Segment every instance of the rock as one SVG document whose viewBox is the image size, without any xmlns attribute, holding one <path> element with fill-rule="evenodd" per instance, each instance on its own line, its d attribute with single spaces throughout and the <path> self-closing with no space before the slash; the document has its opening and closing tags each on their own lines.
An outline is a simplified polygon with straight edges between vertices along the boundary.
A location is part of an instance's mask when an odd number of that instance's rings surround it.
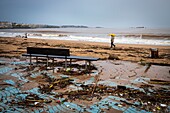
<svg viewBox="0 0 170 113">
<path fill-rule="evenodd" d="M 113 60 L 119 60 L 119 59 L 118 55 L 114 54 L 110 54 L 108 58 L 108 59 Z"/>
<path fill-rule="evenodd" d="M 117 84 L 117 89 L 121 89 L 126 90 L 127 89 L 126 86 L 118 85 Z"/>
<path fill-rule="evenodd" d="M 86 50 L 86 52 L 95 52 L 92 50 Z"/>
</svg>

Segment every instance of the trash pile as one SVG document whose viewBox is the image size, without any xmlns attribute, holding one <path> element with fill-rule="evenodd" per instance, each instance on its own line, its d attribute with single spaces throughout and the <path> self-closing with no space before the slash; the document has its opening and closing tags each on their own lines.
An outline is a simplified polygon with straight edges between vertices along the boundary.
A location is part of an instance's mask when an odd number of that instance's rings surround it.
<svg viewBox="0 0 170 113">
<path fill-rule="evenodd" d="M 73 75 L 71 76 L 75 75 L 73 76 L 78 75 L 90 74 L 92 70 L 97 70 L 97 68 L 93 65 L 89 66 L 87 70 L 85 65 L 73 64 L 72 64 L 69 66 L 70 67 L 65 70 L 64 68 L 58 68 L 57 72 L 67 75 Z"/>
<path fill-rule="evenodd" d="M 100 72 L 92 73 L 98 71 L 97 68 L 93 68 L 87 73 L 80 73 L 88 75 L 84 75 L 87 79 L 80 80 L 77 77 L 77 73 L 79 73 L 79 68 L 75 75 L 70 75 L 70 69 L 64 71 L 60 69 L 58 69 L 57 73 L 52 73 L 47 70 L 42 70 L 42 67 L 38 67 L 30 68 L 27 62 L 14 62 L 0 61 L 0 80 L 1 84 L 0 91 L 0 112 L 34 112 L 38 113 L 45 112 L 51 113 L 62 112 L 90 112 L 94 113 L 101 112 L 108 112 L 112 110 L 116 110 L 121 111 L 125 113 L 132 112 L 136 113 L 151 112 L 159 112 L 166 113 L 170 112 L 170 96 L 169 81 L 162 81 L 144 78 L 138 78 L 132 81 L 134 83 L 140 82 L 144 83 L 137 88 L 124 85 L 119 85 L 114 82 L 115 86 L 102 84 L 106 81 L 100 82 L 99 76 Z M 154 85 L 165 85 L 166 87 L 155 88 Z M 78 66 L 77 64 L 76 66 L 71 68 L 75 71 Z M 93 74 L 90 77 L 89 74 Z"/>
<path fill-rule="evenodd" d="M 81 89 L 83 90 L 68 91 L 61 93 L 55 95 L 56 98 L 61 98 L 65 97 L 65 99 L 71 102 L 75 101 L 76 99 L 81 100 L 91 101 L 94 99 L 92 98 L 97 98 L 99 101 L 103 99 L 103 97 L 108 96 L 112 96 L 124 99 L 120 100 L 120 103 L 116 103 L 115 106 L 123 107 L 132 106 L 136 108 L 136 109 L 145 110 L 151 112 L 160 112 L 160 111 L 165 113 L 169 111 L 170 98 L 170 90 L 164 89 L 160 89 L 154 90 L 149 87 L 146 85 L 141 86 L 141 87 L 143 90 L 144 91 L 140 91 L 139 89 L 128 88 L 125 86 L 120 86 L 114 87 L 102 85 L 94 85 L 90 84 L 90 85 L 79 84 L 79 87 L 83 88 Z M 65 81 L 65 86 L 70 84 L 69 81 L 70 83 L 69 79 L 64 79 L 60 81 Z M 59 84 L 54 84 L 59 86 L 63 83 L 58 81 Z M 64 88 L 65 87 L 60 87 L 60 88 Z"/>
</svg>

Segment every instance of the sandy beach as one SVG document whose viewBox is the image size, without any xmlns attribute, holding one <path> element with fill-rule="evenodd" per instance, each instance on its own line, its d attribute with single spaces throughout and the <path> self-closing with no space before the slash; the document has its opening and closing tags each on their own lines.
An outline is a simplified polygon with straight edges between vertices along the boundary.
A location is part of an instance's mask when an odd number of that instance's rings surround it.
<svg viewBox="0 0 170 113">
<path fill-rule="evenodd" d="M 104 0 L 26 0 L 1 0 L 0 3 L 0 113 L 170 113 L 170 13 L 170 0 Z"/>
<path fill-rule="evenodd" d="M 14 104 L 17 111 L 25 109 L 27 112 L 39 110 L 38 111 L 54 113 L 55 112 L 77 112 L 129 112 L 133 111 L 138 112 L 168 112 L 168 106 L 170 105 L 168 97 L 169 97 L 170 67 L 170 46 L 157 46 L 139 45 L 117 44 L 115 49 L 110 49 L 110 44 L 104 43 L 77 41 L 55 40 L 42 39 L 7 37 L 6 38 L 0 37 L 0 76 L 1 88 L 0 97 L 2 104 L 0 104 L 0 111 L 5 111 L 6 108 L 12 111 Z M 66 48 L 70 49 L 71 55 L 100 58 L 100 60 L 92 62 L 95 68 L 88 73 L 80 74 L 78 73 L 72 74 L 66 71 L 59 71 L 57 63 L 54 74 L 51 70 L 46 70 L 42 65 L 38 65 L 29 66 L 29 59 L 21 55 L 26 52 L 26 48 L 31 46 L 36 47 Z M 157 48 L 159 53 L 159 58 L 151 58 L 151 53 L 150 48 Z M 81 61 L 76 61 L 73 67 L 75 70 L 81 66 L 85 62 Z M 63 75 L 69 77 L 69 80 L 74 79 L 73 83 L 66 81 L 62 83 L 62 79 L 57 78 L 64 78 Z M 56 85 L 50 89 L 49 86 L 59 80 L 61 83 Z M 75 89 L 80 89 L 84 89 L 78 93 L 77 93 Z M 19 98 L 22 98 L 34 99 L 32 100 L 23 100 Z M 48 102 L 41 101 L 45 98 Z M 17 108 L 18 106 L 23 107 L 22 109 Z M 35 95 L 40 96 L 35 99 Z M 24 101 L 27 105 L 22 105 Z M 14 90 L 9 91 L 10 87 Z M 15 97 L 16 94 L 21 97 Z M 68 100 L 62 101 L 63 98 Z M 66 84 L 63 88 L 62 84 Z M 81 87 L 77 85 L 81 83 Z M 158 97 L 157 95 L 163 95 Z"/>
<path fill-rule="evenodd" d="M 101 59 L 108 59 L 109 57 L 109 55 L 115 55 L 118 59 L 128 61 L 142 62 L 146 63 L 167 64 L 169 65 L 170 63 L 170 47 L 168 46 L 156 46 L 152 45 L 150 46 L 146 45 L 142 45 L 122 44 L 117 44 L 115 49 L 110 49 L 110 44 L 106 43 L 89 42 L 81 41 L 69 41 L 63 40 L 65 41 L 59 40 L 55 40 L 39 39 L 35 39 L 27 38 L 29 39 L 19 38 L 2 38 L 1 36 L 0 41 L 1 41 L 0 46 L 0 56 L 3 57 L 17 57 L 21 56 L 21 54 L 26 52 L 26 47 L 30 46 L 39 47 L 51 47 L 68 48 L 71 50 L 71 54 L 73 55 L 84 56 L 97 57 Z M 159 53 L 159 58 L 154 59 L 150 57 L 151 53 L 150 48 L 157 48 Z"/>
</svg>

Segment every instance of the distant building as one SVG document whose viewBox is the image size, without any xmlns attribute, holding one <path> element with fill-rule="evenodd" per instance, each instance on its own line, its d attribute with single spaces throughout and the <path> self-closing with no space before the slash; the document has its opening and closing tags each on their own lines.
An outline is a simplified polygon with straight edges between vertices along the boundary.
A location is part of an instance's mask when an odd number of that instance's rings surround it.
<svg viewBox="0 0 170 113">
<path fill-rule="evenodd" d="M 26 24 L 22 23 L 8 22 L 0 22 L 0 29 L 12 29 L 10 28 L 14 29 L 18 29 L 19 28 L 20 29 L 25 28 L 23 29 L 37 28 L 88 28 L 88 26 L 84 26 L 80 25 L 81 26 L 77 25 L 79 26 L 73 25 L 65 25 L 61 26 L 51 25 L 35 24 Z"/>
<path fill-rule="evenodd" d="M 0 22 L 0 28 L 3 29 L 8 28 L 12 28 L 12 23 L 10 22 Z"/>
</svg>

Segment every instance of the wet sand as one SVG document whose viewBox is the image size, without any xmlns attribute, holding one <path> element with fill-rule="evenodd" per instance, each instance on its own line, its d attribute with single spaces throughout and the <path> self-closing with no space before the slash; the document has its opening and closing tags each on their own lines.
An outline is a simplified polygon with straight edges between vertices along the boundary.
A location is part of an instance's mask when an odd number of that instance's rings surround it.
<svg viewBox="0 0 170 113">
<path fill-rule="evenodd" d="M 117 87 L 118 85 L 125 86 L 128 88 L 141 89 L 141 85 L 147 85 L 151 87 L 151 91 L 162 87 L 165 91 L 169 89 L 169 85 L 152 84 L 148 83 L 152 80 L 161 80 L 170 82 L 170 66 L 170 47 L 164 46 L 159 46 L 137 45 L 116 45 L 116 49 L 109 49 L 110 45 L 105 43 L 78 42 L 76 41 L 66 41 L 52 40 L 40 39 L 8 38 L 4 38 L 0 37 L 0 59 L 1 63 L 0 68 L 0 80 L 2 88 L 5 88 L 9 86 L 9 81 L 7 84 L 3 81 L 8 80 L 12 80 L 16 83 L 11 85 L 12 86 L 19 89 L 21 92 L 28 91 L 37 87 L 42 84 L 49 84 L 43 76 L 44 69 L 39 66 L 29 67 L 29 59 L 21 56 L 22 54 L 26 52 L 26 47 L 30 46 L 39 47 L 56 47 L 69 48 L 72 55 L 96 57 L 100 58 L 100 60 L 91 63 L 98 69 L 91 72 L 93 73 L 81 75 L 68 75 L 70 78 L 75 79 L 77 83 L 93 84 L 110 86 Z M 95 98 L 90 101 L 77 99 L 68 101 L 75 103 L 79 105 L 83 105 L 86 109 L 92 111 L 91 106 L 97 105 L 96 103 L 101 101 Z M 122 107 L 127 107 L 131 106 L 127 104 L 119 104 L 120 100 L 115 100 L 119 103 L 115 106 L 120 106 L 120 109 L 112 109 L 110 108 L 102 109 L 106 112 L 123 112 L 121 109 L 127 110 Z M 159 58 L 150 58 L 150 48 L 158 48 L 159 52 Z M 57 93 L 73 90 L 76 88 L 70 85 L 65 88 L 58 89 L 52 90 Z M 103 95 L 102 97 L 104 105 L 98 104 L 100 106 L 111 106 L 112 103 L 107 104 L 107 99 L 112 99 L 109 94 L 107 95 Z M 63 75 L 63 73 L 55 71 L 53 74 L 51 69 L 47 71 L 55 77 Z M 52 106 L 56 106 L 56 100 L 52 98 L 50 94 L 50 98 L 53 99 L 52 103 L 46 105 Z M 67 109 L 73 112 L 75 111 L 73 110 L 79 107 L 72 109 L 68 107 L 72 104 L 68 104 Z M 109 55 L 114 55 L 114 58 L 118 60 L 109 59 Z M 2 92 L 9 92 L 3 89 L 1 90 L 0 96 L 3 96 Z M 150 104 L 148 109 L 156 110 L 158 109 L 150 109 L 154 106 Z M 74 63 L 81 64 L 85 62 L 79 61 Z M 121 97 L 122 93 L 118 93 L 119 97 Z M 134 102 L 138 100 L 134 99 L 131 101 Z M 18 77 L 23 77 L 19 80 Z M 2 97 L 2 102 L 5 103 Z M 30 81 L 24 81 L 28 79 Z M 28 107 L 27 110 L 31 110 Z M 115 93 L 112 95 L 116 96 Z M 42 109 L 45 111 L 46 108 Z M 31 108 L 32 109 L 35 111 L 35 109 Z M 102 108 L 99 108 L 100 111 Z M 7 67 L 7 69 L 3 68 Z M 14 76 L 10 75 L 16 75 Z"/>
<path fill-rule="evenodd" d="M 30 46 L 39 47 L 50 47 L 69 48 L 71 52 L 72 55 L 84 56 L 97 57 L 101 59 L 108 59 L 109 55 L 113 55 L 117 57 L 118 59 L 127 61 L 131 61 L 147 63 L 166 64 L 170 65 L 170 47 L 168 46 L 158 46 L 138 45 L 129 45 L 117 44 L 115 49 L 110 49 L 110 44 L 106 43 L 98 43 L 79 41 L 67 41 L 55 40 L 39 39 L 35 39 L 27 38 L 29 39 L 17 38 L 2 38 L 1 36 L 0 41 L 0 56 L 3 57 L 20 57 L 22 53 L 25 53 L 26 51 L 26 47 Z M 159 58 L 153 59 L 154 58 L 150 58 L 151 52 L 150 53 L 150 48 L 157 48 L 159 53 Z"/>
</svg>

